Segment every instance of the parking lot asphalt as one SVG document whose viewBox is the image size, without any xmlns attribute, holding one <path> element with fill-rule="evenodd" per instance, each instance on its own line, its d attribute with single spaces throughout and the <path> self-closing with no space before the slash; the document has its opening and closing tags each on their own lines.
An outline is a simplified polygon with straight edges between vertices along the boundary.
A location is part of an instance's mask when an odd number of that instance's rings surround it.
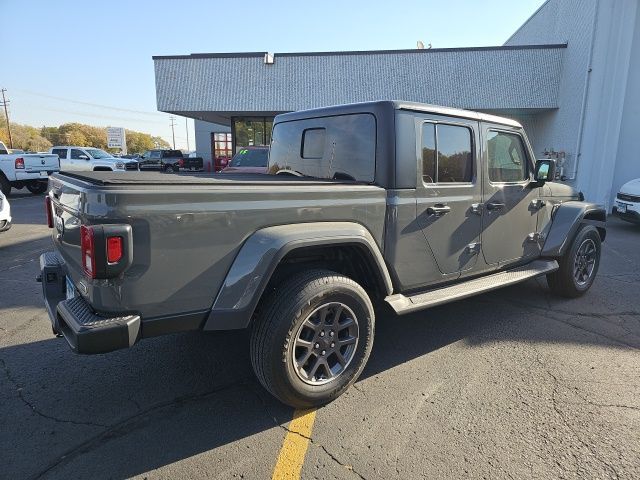
<svg viewBox="0 0 640 480">
<path fill-rule="evenodd" d="M 611 218 L 599 274 L 591 291 L 581 299 L 569 300 L 552 297 L 543 278 L 401 318 L 384 311 L 378 312 L 375 342 L 370 361 L 359 381 L 341 398 L 316 412 L 301 473 L 302 478 L 378 479 L 401 478 L 640 478 L 640 228 Z M 252 375 L 246 332 L 181 334 L 143 340 L 132 349 L 94 356 L 73 355 L 64 339 L 54 338 L 36 279 L 39 254 L 51 248 L 41 196 L 15 195 L 10 198 L 15 226 L 0 238 L 0 478 L 271 478 L 294 412 L 271 398 Z"/>
</svg>

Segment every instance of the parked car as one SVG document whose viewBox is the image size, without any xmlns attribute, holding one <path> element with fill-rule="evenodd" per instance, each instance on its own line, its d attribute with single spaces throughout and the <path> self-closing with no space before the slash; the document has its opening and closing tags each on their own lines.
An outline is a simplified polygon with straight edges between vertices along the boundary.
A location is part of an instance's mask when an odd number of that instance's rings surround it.
<svg viewBox="0 0 640 480">
<path fill-rule="evenodd" d="M 582 195 L 567 185 L 553 183 L 555 163 L 550 159 L 536 161 L 522 126 L 515 121 L 486 114 L 422 104 L 384 101 L 338 106 L 278 115 L 274 121 L 268 175 L 230 175 L 184 176 L 178 180 L 157 173 L 126 178 L 88 172 L 71 178 L 62 173 L 52 176 L 47 211 L 54 249 L 40 257 L 44 297 L 54 331 L 63 335 L 76 353 L 100 353 L 133 346 L 142 338 L 189 330 L 249 329 L 252 366 L 262 385 L 282 402 L 299 408 L 325 404 L 342 394 L 361 374 L 372 348 L 375 320 L 374 304 L 384 302 L 399 315 L 425 309 L 544 275 L 553 293 L 574 298 L 589 291 L 598 270 L 607 214 L 602 207 L 579 200 Z M 532 285 L 521 288 L 525 296 Z"/>
<path fill-rule="evenodd" d="M 11 187 L 21 189 L 25 187 L 33 194 L 39 194 L 45 192 L 47 188 L 48 176 L 55 172 L 59 172 L 59 162 L 57 156 L 46 154 L 10 154 L 8 149 L 4 143 L 0 142 L 0 191 L 6 196 L 10 195 Z"/>
<path fill-rule="evenodd" d="M 146 152 L 139 158 L 140 170 L 155 170 L 167 173 L 178 172 L 182 169 L 199 171 L 203 170 L 203 159 L 200 157 L 189 158 L 184 156 L 180 150 L 153 149 Z"/>
<path fill-rule="evenodd" d="M 8 198 L 0 191 L 0 232 L 3 232 L 11 228 L 11 220 L 12 222 L 10 206 Z"/>
<path fill-rule="evenodd" d="M 267 173 L 268 169 L 268 161 L 269 147 L 265 146 L 253 146 L 240 149 L 221 173 Z"/>
<path fill-rule="evenodd" d="M 640 224 L 640 178 L 629 181 L 622 186 L 616 196 L 615 204 L 613 207 L 613 214 L 622 219 L 630 222 Z"/>
<path fill-rule="evenodd" d="M 133 160 L 117 158 L 101 149 L 91 147 L 71 146 L 55 146 L 50 149 L 51 153 L 58 155 L 60 162 L 60 170 L 65 171 L 133 171 L 138 170 L 138 163 Z"/>
</svg>

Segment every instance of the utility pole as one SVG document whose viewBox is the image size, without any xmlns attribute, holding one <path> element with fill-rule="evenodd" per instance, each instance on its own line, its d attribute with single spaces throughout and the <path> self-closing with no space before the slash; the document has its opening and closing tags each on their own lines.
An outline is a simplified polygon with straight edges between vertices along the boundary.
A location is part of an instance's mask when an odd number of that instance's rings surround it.
<svg viewBox="0 0 640 480">
<path fill-rule="evenodd" d="M 187 151 L 190 151 L 189 140 L 188 123 L 188 118 L 185 117 L 185 124 L 187 143 Z"/>
<path fill-rule="evenodd" d="M 7 89 L 3 88 L 0 90 L 2 94 L 2 103 L 4 107 L 5 117 L 6 117 L 7 127 L 9 139 L 9 144 L 10 144 L 9 148 L 13 149 L 13 147 L 11 131 L 7 106 L 10 102 L 5 99 L 5 94 L 6 90 Z"/>
<path fill-rule="evenodd" d="M 174 128 L 176 124 L 175 121 L 175 117 L 171 116 L 170 119 L 170 125 L 172 129 L 173 147 L 174 151 L 175 149 L 175 135 Z"/>
</svg>

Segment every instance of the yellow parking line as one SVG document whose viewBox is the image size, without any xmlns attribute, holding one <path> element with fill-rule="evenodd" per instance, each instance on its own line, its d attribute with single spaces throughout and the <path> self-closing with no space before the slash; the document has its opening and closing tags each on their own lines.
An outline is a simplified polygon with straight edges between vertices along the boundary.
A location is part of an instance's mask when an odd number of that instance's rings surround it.
<svg viewBox="0 0 640 480">
<path fill-rule="evenodd" d="M 308 410 L 296 410 L 291 421 L 277 460 L 272 476 L 272 480 L 299 480 L 306 453 L 309 443 L 316 414 L 315 408 Z"/>
</svg>

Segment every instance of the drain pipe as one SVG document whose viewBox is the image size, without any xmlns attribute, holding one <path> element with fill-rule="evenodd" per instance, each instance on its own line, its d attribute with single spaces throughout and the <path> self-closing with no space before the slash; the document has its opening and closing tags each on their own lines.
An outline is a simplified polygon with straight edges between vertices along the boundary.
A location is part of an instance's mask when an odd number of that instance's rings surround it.
<svg viewBox="0 0 640 480">
<path fill-rule="evenodd" d="M 584 118 L 586 110 L 587 99 L 592 69 L 592 62 L 596 33 L 597 23 L 599 4 L 599 0 L 596 0 L 594 10 L 594 15 L 592 27 L 592 35 L 588 59 L 588 64 L 587 77 L 584 84 L 578 133 L 578 137 L 575 151 L 576 155 L 572 175 L 572 180 L 576 180 L 581 153 L 581 145 L 584 127 Z"/>
</svg>

